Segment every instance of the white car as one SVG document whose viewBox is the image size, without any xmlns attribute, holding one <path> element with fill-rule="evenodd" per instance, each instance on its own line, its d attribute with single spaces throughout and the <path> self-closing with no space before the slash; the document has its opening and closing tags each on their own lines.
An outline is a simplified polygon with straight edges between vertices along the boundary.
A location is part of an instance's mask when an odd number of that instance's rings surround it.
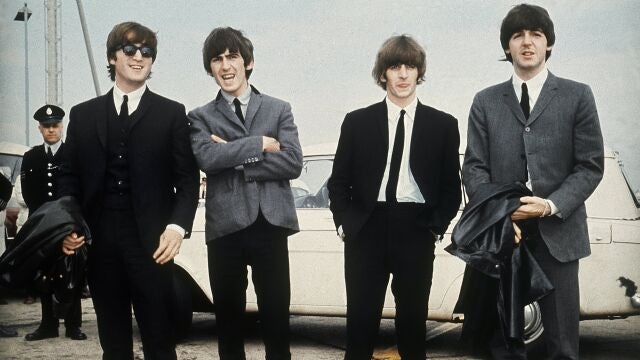
<svg viewBox="0 0 640 360">
<path fill-rule="evenodd" d="M 624 176 L 616 154 L 606 149 L 605 172 L 602 182 L 587 202 L 589 233 L 593 255 L 580 262 L 581 319 L 616 318 L 640 314 L 640 297 L 628 279 L 640 285 L 640 204 L 633 194 Z M 296 199 L 297 212 L 301 231 L 289 238 L 289 249 L 291 288 L 291 313 L 301 315 L 346 316 L 346 297 L 344 279 L 343 244 L 336 234 L 330 210 L 326 182 L 331 172 L 336 143 L 312 146 L 304 149 L 304 166 L 300 178 L 291 182 Z M 183 335 L 191 322 L 192 311 L 211 311 L 215 305 L 209 282 L 205 236 L 204 198 L 201 200 L 194 222 L 191 238 L 184 241 L 180 253 L 176 258 L 176 288 L 179 300 L 177 307 L 177 325 Z M 430 320 L 449 322 L 462 322 L 462 314 L 454 313 L 464 272 L 465 263 L 443 250 L 450 242 L 451 231 L 457 220 L 456 216 L 442 241 L 437 243 L 432 286 L 429 301 L 428 315 Z M 535 303 L 526 307 L 525 331 L 528 343 L 539 338 L 543 330 L 539 307 Z M 392 318 L 395 313 L 393 298 L 389 288 L 382 316 Z M 257 311 L 255 294 L 250 282 L 247 297 L 247 311 Z"/>
</svg>

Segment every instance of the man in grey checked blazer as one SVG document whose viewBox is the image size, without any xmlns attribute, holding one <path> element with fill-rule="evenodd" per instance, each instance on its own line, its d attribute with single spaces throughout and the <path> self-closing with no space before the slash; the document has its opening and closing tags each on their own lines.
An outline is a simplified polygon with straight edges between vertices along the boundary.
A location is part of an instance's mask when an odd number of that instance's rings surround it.
<svg viewBox="0 0 640 360">
<path fill-rule="evenodd" d="M 203 51 L 204 69 L 213 77 L 221 89 L 214 100 L 190 112 L 188 116 L 192 122 L 192 148 L 200 168 L 207 176 L 206 211 L 206 236 L 210 279 L 214 300 L 219 339 L 219 354 L 221 359 L 245 359 L 242 326 L 246 302 L 247 266 L 252 266 L 252 277 L 257 297 L 267 359 L 290 359 L 289 342 L 289 313 L 290 291 L 287 237 L 299 230 L 293 197 L 288 180 L 299 177 L 302 167 L 302 153 L 289 104 L 261 93 L 247 83 L 253 68 L 253 45 L 239 30 L 228 28 L 215 28 L 205 40 Z"/>
<path fill-rule="evenodd" d="M 506 183 L 520 181 L 527 184 L 535 196 L 521 198 L 522 206 L 512 214 L 512 221 L 528 220 L 533 226 L 533 236 L 525 241 L 554 286 L 554 292 L 540 301 L 545 331 L 544 336 L 549 359 L 578 359 L 579 314 L 578 261 L 590 254 L 586 217 L 585 201 L 595 189 L 602 177 L 603 169 L 603 141 L 593 94 L 587 85 L 557 77 L 547 70 L 546 63 L 555 41 L 553 24 L 546 10 L 537 6 L 522 4 L 513 8 L 502 22 L 500 38 L 507 60 L 513 64 L 514 72 L 512 79 L 481 91 L 475 96 L 469 115 L 467 147 L 463 167 L 463 180 L 471 196 L 480 184 L 489 182 Z M 527 358 L 522 340 L 506 343 L 500 334 L 494 334 L 490 345 L 493 358 Z M 521 236 L 516 226 L 516 238 Z"/>
</svg>

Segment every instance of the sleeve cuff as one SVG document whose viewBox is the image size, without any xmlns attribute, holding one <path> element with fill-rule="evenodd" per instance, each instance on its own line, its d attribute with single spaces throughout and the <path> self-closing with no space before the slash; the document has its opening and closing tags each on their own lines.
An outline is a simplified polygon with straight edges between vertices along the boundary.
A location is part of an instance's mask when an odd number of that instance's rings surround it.
<svg viewBox="0 0 640 360">
<path fill-rule="evenodd" d="M 562 215 L 557 207 L 553 202 L 553 201 L 549 199 L 545 199 L 549 205 L 551 210 L 551 212 L 549 215 L 549 216 L 556 215 L 561 218 L 562 218 Z"/>
<path fill-rule="evenodd" d="M 186 231 L 180 226 L 176 224 L 168 224 L 166 227 L 166 229 L 171 230 L 173 230 L 177 232 L 184 238 Z"/>
</svg>

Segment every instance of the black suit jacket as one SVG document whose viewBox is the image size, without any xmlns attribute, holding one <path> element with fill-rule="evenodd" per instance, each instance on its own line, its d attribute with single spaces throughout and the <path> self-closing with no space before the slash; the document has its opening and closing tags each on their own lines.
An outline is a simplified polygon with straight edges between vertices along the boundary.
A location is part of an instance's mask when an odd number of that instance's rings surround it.
<svg viewBox="0 0 640 360">
<path fill-rule="evenodd" d="M 140 238 L 147 251 L 151 253 L 157 248 L 160 236 L 167 224 L 177 224 L 190 233 L 198 199 L 199 176 L 189 141 L 189 126 L 183 105 L 158 95 L 147 89 L 143 95 L 136 111 L 131 114 L 128 147 L 132 205 Z M 112 90 L 106 94 L 75 106 L 70 111 L 65 150 L 59 183 L 61 196 L 72 195 L 80 202 L 84 216 L 91 229 L 96 228 L 103 206 L 108 149 L 107 144 L 107 121 L 114 105 Z"/>
<path fill-rule="evenodd" d="M 52 160 L 48 158 L 43 145 L 39 145 L 35 146 L 24 154 L 21 169 L 21 178 L 22 194 L 30 214 L 37 210 L 44 203 L 50 201 L 55 200 L 59 197 L 56 184 L 59 173 L 59 166 L 62 161 L 64 150 L 64 143 L 62 143 Z"/>
<path fill-rule="evenodd" d="M 386 101 L 382 102 L 351 112 L 344 119 L 333 165 L 332 174 L 328 183 L 330 205 L 336 227 L 342 225 L 346 236 L 355 235 L 367 220 L 375 206 L 386 165 L 388 149 L 388 123 Z M 439 234 L 443 234 L 458 210 L 461 198 L 458 151 L 459 143 L 459 134 L 456 119 L 450 115 L 425 105 L 418 103 L 413 126 L 409 161 L 412 174 L 425 200 L 426 210 L 420 221 L 426 227 Z"/>
</svg>

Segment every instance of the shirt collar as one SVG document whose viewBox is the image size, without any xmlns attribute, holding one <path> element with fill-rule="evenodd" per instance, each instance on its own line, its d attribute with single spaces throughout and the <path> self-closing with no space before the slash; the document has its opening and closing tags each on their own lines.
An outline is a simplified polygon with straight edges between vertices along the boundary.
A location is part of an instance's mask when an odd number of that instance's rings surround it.
<svg viewBox="0 0 640 360">
<path fill-rule="evenodd" d="M 544 69 L 532 78 L 526 81 L 528 93 L 533 102 L 535 103 L 549 74 L 548 70 L 545 65 Z M 521 89 L 522 83 L 525 83 L 525 81 L 521 79 L 514 73 L 512 79 L 512 83 L 515 91 L 519 99 L 521 94 Z"/>
<path fill-rule="evenodd" d="M 407 116 L 412 120 L 415 118 L 415 114 L 417 106 L 418 100 L 417 96 L 415 96 L 411 103 L 404 108 L 399 107 L 394 103 L 387 97 L 385 99 L 387 105 L 388 115 L 388 119 L 392 119 L 393 122 L 398 121 L 400 112 L 403 108 L 405 111 Z"/>
<path fill-rule="evenodd" d="M 114 102 L 116 106 L 116 111 L 119 112 L 121 105 L 123 101 L 123 96 L 126 95 L 128 96 L 128 103 L 129 114 L 136 110 L 143 95 L 147 88 L 146 84 L 139 88 L 129 93 L 126 93 L 120 89 L 119 89 L 117 85 L 114 85 L 113 92 L 113 96 Z"/>
<path fill-rule="evenodd" d="M 55 155 L 59 149 L 61 145 L 62 141 L 60 140 L 54 144 L 52 144 L 50 145 L 45 142 L 44 143 L 44 149 L 45 153 L 47 152 L 47 148 L 50 147 L 53 154 Z"/>
<path fill-rule="evenodd" d="M 241 104 L 242 105 L 247 105 L 250 99 L 252 90 L 250 85 L 248 85 L 244 92 L 244 93 L 237 97 Z M 224 98 L 228 103 L 228 104 L 232 104 L 234 99 L 236 98 L 236 97 L 228 93 L 223 90 L 221 90 L 222 95 Z"/>
</svg>

